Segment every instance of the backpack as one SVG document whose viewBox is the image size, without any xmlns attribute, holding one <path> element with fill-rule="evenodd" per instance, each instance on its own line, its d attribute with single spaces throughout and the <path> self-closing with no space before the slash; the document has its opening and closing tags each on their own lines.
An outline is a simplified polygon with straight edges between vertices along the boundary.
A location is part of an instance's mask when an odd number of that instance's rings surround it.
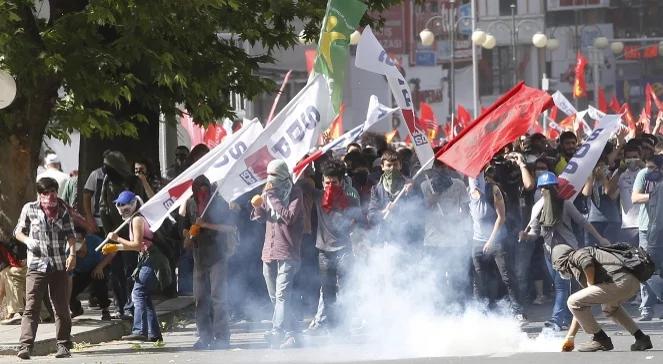
<svg viewBox="0 0 663 364">
<path fill-rule="evenodd" d="M 656 270 L 656 267 L 654 262 L 650 255 L 641 247 L 633 247 L 624 243 L 616 243 L 605 247 L 601 246 L 594 247 L 596 248 L 611 253 L 619 259 L 626 271 L 634 275 L 639 281 L 644 283 L 653 275 Z"/>
</svg>

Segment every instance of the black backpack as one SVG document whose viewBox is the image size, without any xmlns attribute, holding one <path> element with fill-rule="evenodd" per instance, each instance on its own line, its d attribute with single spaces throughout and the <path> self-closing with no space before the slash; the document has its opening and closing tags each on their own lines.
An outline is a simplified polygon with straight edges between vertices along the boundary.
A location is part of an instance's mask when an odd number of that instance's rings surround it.
<svg viewBox="0 0 663 364">
<path fill-rule="evenodd" d="M 624 243 L 617 243 L 604 247 L 599 245 L 595 248 L 611 253 L 619 259 L 626 270 L 635 276 L 639 281 L 644 283 L 653 275 L 656 270 L 656 267 L 654 262 L 650 255 L 641 247 L 633 247 Z"/>
</svg>

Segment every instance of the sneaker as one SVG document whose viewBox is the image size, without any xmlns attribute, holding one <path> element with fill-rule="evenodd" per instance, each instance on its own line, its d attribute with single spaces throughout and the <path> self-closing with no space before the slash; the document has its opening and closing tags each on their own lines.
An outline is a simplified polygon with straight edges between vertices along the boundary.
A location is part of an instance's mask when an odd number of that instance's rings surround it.
<svg viewBox="0 0 663 364">
<path fill-rule="evenodd" d="M 84 311 L 82 307 L 78 307 L 71 310 L 71 318 L 74 318 L 80 316 L 84 313 Z"/>
<path fill-rule="evenodd" d="M 5 325 L 12 325 L 20 323 L 22 319 L 22 315 L 19 313 L 14 313 L 14 314 L 7 318 L 7 319 L 0 321 L 0 324 Z"/>
<path fill-rule="evenodd" d="M 193 350 L 208 350 L 210 345 L 209 344 L 209 343 L 199 340 L 192 346 Z"/>
<path fill-rule="evenodd" d="M 132 341 L 148 341 L 148 339 L 146 336 L 139 334 L 135 334 L 131 333 L 133 334 L 123 336 L 122 335 L 121 340 Z"/>
<path fill-rule="evenodd" d="M 163 342 L 163 338 L 160 334 L 159 336 L 150 338 L 148 338 L 148 341 L 153 342 Z"/>
<path fill-rule="evenodd" d="M 599 339 L 601 340 L 594 339 L 591 341 L 582 344 L 577 347 L 577 351 L 582 352 L 611 351 L 614 347 L 610 338 L 606 339 Z"/>
<path fill-rule="evenodd" d="M 230 348 L 230 345 L 228 341 L 226 340 L 213 340 L 211 344 L 210 342 L 209 348 L 212 350 L 226 350 Z"/>
<path fill-rule="evenodd" d="M 71 357 L 71 355 L 70 351 L 66 346 L 62 344 L 58 344 L 57 347 L 57 351 L 55 355 L 55 358 L 64 358 Z"/>
<path fill-rule="evenodd" d="M 98 298 L 93 296 L 89 298 L 88 304 L 90 308 L 100 307 L 99 306 L 99 300 L 97 299 Z"/>
<path fill-rule="evenodd" d="M 133 321 L 133 317 L 129 315 L 117 313 L 116 313 L 110 317 L 113 319 L 118 320 L 130 321 Z"/>
<path fill-rule="evenodd" d="M 323 325 L 318 323 L 312 323 L 307 329 L 303 331 L 303 334 L 309 336 L 325 336 L 329 334 L 329 330 Z"/>
<path fill-rule="evenodd" d="M 298 346 L 298 342 L 296 340 L 294 336 L 289 336 L 285 338 L 285 339 L 282 344 L 278 347 L 281 349 L 289 349 L 294 348 Z"/>
<path fill-rule="evenodd" d="M 652 321 L 653 317 L 653 314 L 647 312 L 643 312 L 638 320 L 638 321 L 643 322 L 645 322 Z"/>
<path fill-rule="evenodd" d="M 27 347 L 21 347 L 17 354 L 17 357 L 21 359 L 27 360 L 30 359 L 31 355 L 31 349 Z"/>
<path fill-rule="evenodd" d="M 102 309 L 101 320 L 104 321 L 111 321 L 112 319 L 112 318 L 109 311 L 105 309 L 103 311 Z"/>
<path fill-rule="evenodd" d="M 641 338 L 636 340 L 635 343 L 630 346 L 630 350 L 633 351 L 642 351 L 650 349 L 654 348 L 653 347 L 650 337 L 650 336 L 646 335 Z"/>
</svg>

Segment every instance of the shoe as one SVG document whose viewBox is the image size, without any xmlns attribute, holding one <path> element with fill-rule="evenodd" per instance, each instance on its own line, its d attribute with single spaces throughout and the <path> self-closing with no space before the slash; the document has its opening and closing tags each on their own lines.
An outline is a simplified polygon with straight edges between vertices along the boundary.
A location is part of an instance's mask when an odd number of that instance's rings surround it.
<svg viewBox="0 0 663 364">
<path fill-rule="evenodd" d="M 54 323 L 54 320 L 52 316 L 48 316 L 50 317 L 47 317 L 43 319 L 41 319 L 41 323 Z"/>
<path fill-rule="evenodd" d="M 642 351 L 650 349 L 654 348 L 653 347 L 650 336 L 646 335 L 640 339 L 636 339 L 635 343 L 630 346 L 630 350 L 633 351 Z"/>
<path fill-rule="evenodd" d="M 283 336 L 283 334 L 279 332 L 270 330 L 270 331 L 265 332 L 264 336 L 265 340 L 271 348 L 279 348 L 282 342 Z"/>
<path fill-rule="evenodd" d="M 652 320 L 653 318 L 653 314 L 647 313 L 642 313 L 638 321 L 643 322 L 653 321 Z"/>
<path fill-rule="evenodd" d="M 112 318 L 108 310 L 104 309 L 103 311 L 102 309 L 101 320 L 104 321 L 111 321 L 112 319 Z"/>
<path fill-rule="evenodd" d="M 100 307 L 99 306 L 99 300 L 95 297 L 93 296 L 89 298 L 88 304 L 90 308 Z"/>
<path fill-rule="evenodd" d="M 110 317 L 113 319 L 118 320 L 133 321 L 133 317 L 129 315 L 117 313 L 116 313 Z"/>
<path fill-rule="evenodd" d="M 71 311 L 71 318 L 74 318 L 80 316 L 84 313 L 84 311 L 82 307 L 77 307 L 79 308 L 73 309 Z"/>
<path fill-rule="evenodd" d="M 307 329 L 303 331 L 303 334 L 309 336 L 325 336 L 329 334 L 329 330 L 323 325 L 318 323 L 312 323 Z"/>
<path fill-rule="evenodd" d="M 0 324 L 5 325 L 12 325 L 20 323 L 22 319 L 22 315 L 19 313 L 15 313 L 8 318 L 4 320 L 0 321 Z"/>
<path fill-rule="evenodd" d="M 57 346 L 57 351 L 55 355 L 55 358 L 64 358 L 71 357 L 71 355 L 70 351 L 65 345 L 59 344 Z"/>
<path fill-rule="evenodd" d="M 598 340 L 594 339 L 586 343 L 581 344 L 577 347 L 577 351 L 582 352 L 611 351 L 614 347 L 610 338 L 606 339 L 602 339 Z"/>
<path fill-rule="evenodd" d="M 21 347 L 17 354 L 17 357 L 21 359 L 27 360 L 30 359 L 31 355 L 31 349 L 27 347 Z"/>
<path fill-rule="evenodd" d="M 533 305 L 543 305 L 545 302 L 545 297 L 543 296 L 537 296 L 532 302 Z"/>
<path fill-rule="evenodd" d="M 298 346 L 298 344 L 294 336 L 289 336 L 285 338 L 285 339 L 282 344 L 278 347 L 281 349 L 289 349 L 294 348 Z"/>
<path fill-rule="evenodd" d="M 74 346 L 73 342 L 71 341 L 69 341 L 61 345 L 64 345 L 67 349 L 72 350 Z"/>
<path fill-rule="evenodd" d="M 215 340 L 210 343 L 209 348 L 212 350 L 226 350 L 230 348 L 230 346 L 229 341 L 225 340 Z"/>
<path fill-rule="evenodd" d="M 121 340 L 132 341 L 148 341 L 148 339 L 146 336 L 139 334 L 135 334 L 131 333 L 133 334 L 123 336 L 122 335 Z"/>
<path fill-rule="evenodd" d="M 147 341 L 154 342 L 163 342 L 163 338 L 160 334 L 159 336 L 150 338 L 149 337 Z"/>
<path fill-rule="evenodd" d="M 209 343 L 199 340 L 192 346 L 193 350 L 208 350 L 210 345 L 209 344 Z"/>
</svg>

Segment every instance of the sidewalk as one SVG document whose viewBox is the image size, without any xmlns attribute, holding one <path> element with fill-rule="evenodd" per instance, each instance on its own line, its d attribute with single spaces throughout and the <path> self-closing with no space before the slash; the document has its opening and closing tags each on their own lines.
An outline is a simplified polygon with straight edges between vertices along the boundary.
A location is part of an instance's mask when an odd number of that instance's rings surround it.
<svg viewBox="0 0 663 364">
<path fill-rule="evenodd" d="M 90 309 L 84 304 L 85 314 L 72 319 L 72 338 L 74 343 L 82 343 L 93 344 L 115 340 L 126 334 L 130 333 L 132 323 L 128 321 L 117 320 L 107 321 L 100 321 L 101 311 L 97 309 Z M 165 322 L 167 326 L 171 326 L 178 315 L 183 313 L 194 304 L 193 297 L 188 296 L 164 300 L 156 305 L 158 317 L 161 323 Z M 56 351 L 55 329 L 55 323 L 39 324 L 36 341 L 33 351 L 34 356 L 46 355 Z M 0 355 L 16 355 L 19 348 L 18 340 L 20 336 L 20 323 L 16 325 L 0 325 Z"/>
</svg>

